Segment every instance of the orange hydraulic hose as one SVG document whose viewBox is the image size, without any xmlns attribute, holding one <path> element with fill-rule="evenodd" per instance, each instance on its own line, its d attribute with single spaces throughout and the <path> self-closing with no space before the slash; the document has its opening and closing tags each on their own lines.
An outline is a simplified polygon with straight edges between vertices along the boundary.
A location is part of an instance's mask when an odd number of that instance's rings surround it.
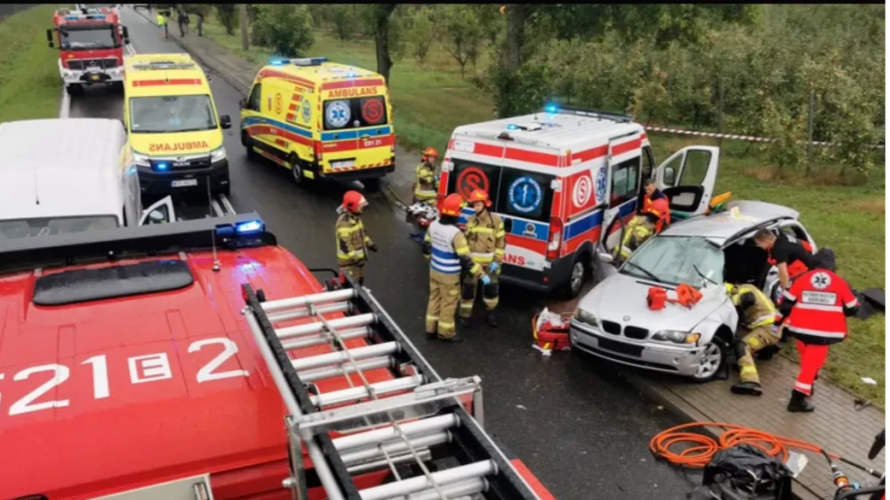
<svg viewBox="0 0 890 500">
<path fill-rule="evenodd" d="M 771 456 L 780 458 L 783 463 L 787 461 L 789 448 L 820 453 L 824 450 L 820 446 L 801 440 L 775 435 L 762 431 L 733 424 L 714 422 L 703 422 L 679 425 L 668 429 L 654 436 L 649 444 L 650 450 L 656 457 L 661 458 L 673 464 L 691 468 L 704 468 L 711 460 L 716 452 L 742 444 L 748 444 L 759 448 Z M 686 431 L 692 428 L 718 427 L 724 429 L 718 441 L 701 433 Z M 670 449 L 681 444 L 687 445 L 676 452 Z M 828 453 L 832 459 L 840 459 L 840 456 Z"/>
</svg>

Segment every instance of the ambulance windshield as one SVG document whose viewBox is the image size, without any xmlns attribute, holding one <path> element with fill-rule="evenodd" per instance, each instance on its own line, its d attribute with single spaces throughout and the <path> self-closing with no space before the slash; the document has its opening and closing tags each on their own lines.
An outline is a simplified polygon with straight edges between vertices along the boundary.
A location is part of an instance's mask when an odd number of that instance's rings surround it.
<svg viewBox="0 0 890 500">
<path fill-rule="evenodd" d="M 0 221 L 0 240 L 24 238 L 29 237 L 76 233 L 95 230 L 114 229 L 118 227 L 118 218 L 109 214 L 101 216 L 69 217 L 36 218 Z"/>
<path fill-rule="evenodd" d="M 345 130 L 387 124 L 387 114 L 384 96 L 379 96 L 324 101 L 324 130 Z"/>
<path fill-rule="evenodd" d="M 183 132 L 211 130 L 218 127 L 209 96 L 205 95 L 144 97 L 130 99 L 131 132 L 136 133 L 160 133 Z"/>
<path fill-rule="evenodd" d="M 62 28 L 60 32 L 60 45 L 62 50 L 85 50 L 108 49 L 115 48 L 118 46 L 112 25 L 98 25 L 85 28 Z"/>
<path fill-rule="evenodd" d="M 633 253 L 625 266 L 621 267 L 621 273 L 649 280 L 654 280 L 667 284 L 678 285 L 684 282 L 696 287 L 723 282 L 724 254 L 720 248 L 706 239 L 698 237 L 684 237 L 656 236 Z"/>
</svg>

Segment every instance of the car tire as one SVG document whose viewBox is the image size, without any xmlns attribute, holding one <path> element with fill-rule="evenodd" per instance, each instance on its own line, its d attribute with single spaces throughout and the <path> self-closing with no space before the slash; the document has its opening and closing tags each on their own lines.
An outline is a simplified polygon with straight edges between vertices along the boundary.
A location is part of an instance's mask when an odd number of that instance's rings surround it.
<svg viewBox="0 0 890 500">
<path fill-rule="evenodd" d="M 701 375 L 697 374 L 691 378 L 698 383 L 705 383 L 711 381 L 723 372 L 727 361 L 728 345 L 721 337 L 715 335 L 711 341 L 705 345 L 702 354 L 702 360 L 709 356 L 711 360 L 709 363 L 710 368 L 706 371 L 700 370 Z"/>
<path fill-rule="evenodd" d="M 304 165 L 299 159 L 295 153 L 291 153 L 288 157 L 288 162 L 291 166 L 291 172 L 294 183 L 298 185 L 302 185 L 305 184 L 304 177 L 303 173 Z"/>
<path fill-rule="evenodd" d="M 576 298 L 580 295 L 582 289 L 585 281 L 590 272 L 589 253 L 583 252 L 577 255 L 573 261 L 571 266 L 568 280 L 563 286 L 561 293 L 562 297 L 568 300 Z"/>
<path fill-rule="evenodd" d="M 66 86 L 66 92 L 71 96 L 78 96 L 83 94 L 83 86 L 79 84 L 70 84 Z"/>
<path fill-rule="evenodd" d="M 111 88 L 114 93 L 121 93 L 121 95 L 124 91 L 124 82 L 122 81 L 116 81 L 111 83 Z"/>
<path fill-rule="evenodd" d="M 227 196 L 231 195 L 230 194 L 230 183 L 226 183 L 228 184 L 222 185 L 216 190 L 216 194 L 221 194 Z"/>
<path fill-rule="evenodd" d="M 256 161 L 259 159 L 259 155 L 253 150 L 254 144 L 252 139 L 249 135 L 246 130 L 241 132 L 241 141 L 246 150 L 247 158 L 252 161 Z"/>
</svg>

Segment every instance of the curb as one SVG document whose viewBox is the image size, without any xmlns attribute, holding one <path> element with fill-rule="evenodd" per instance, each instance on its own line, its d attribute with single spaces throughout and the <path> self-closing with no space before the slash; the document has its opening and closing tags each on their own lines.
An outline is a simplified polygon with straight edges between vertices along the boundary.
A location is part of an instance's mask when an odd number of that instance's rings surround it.
<svg viewBox="0 0 890 500">
<path fill-rule="evenodd" d="M 667 396 L 647 382 L 639 375 L 623 372 L 623 378 L 648 398 L 661 405 L 668 411 L 675 416 L 690 423 L 712 421 L 709 417 L 687 403 Z M 793 478 L 792 497 L 798 500 L 825 500 L 813 493 L 801 483 Z M 720 435 L 712 428 L 705 428 L 704 434 L 713 439 L 718 440 Z"/>
</svg>

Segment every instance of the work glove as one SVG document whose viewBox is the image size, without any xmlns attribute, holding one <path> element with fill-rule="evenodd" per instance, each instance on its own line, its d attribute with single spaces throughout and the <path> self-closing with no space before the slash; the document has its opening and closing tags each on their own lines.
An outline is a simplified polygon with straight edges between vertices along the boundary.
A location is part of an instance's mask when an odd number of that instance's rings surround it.
<svg viewBox="0 0 890 500">
<path fill-rule="evenodd" d="M 773 324 L 770 330 L 773 335 L 778 335 L 781 327 L 777 324 Z"/>
<path fill-rule="evenodd" d="M 376 244 L 372 243 L 367 247 L 372 251 L 372 252 L 377 253 L 378 251 Z"/>
<path fill-rule="evenodd" d="M 487 274 L 483 274 L 481 278 L 482 283 L 487 286 L 491 284 L 491 279 Z"/>
<path fill-rule="evenodd" d="M 492 262 L 489 267 L 489 272 L 491 273 L 495 273 L 499 270 L 500 266 L 497 262 Z"/>
</svg>

